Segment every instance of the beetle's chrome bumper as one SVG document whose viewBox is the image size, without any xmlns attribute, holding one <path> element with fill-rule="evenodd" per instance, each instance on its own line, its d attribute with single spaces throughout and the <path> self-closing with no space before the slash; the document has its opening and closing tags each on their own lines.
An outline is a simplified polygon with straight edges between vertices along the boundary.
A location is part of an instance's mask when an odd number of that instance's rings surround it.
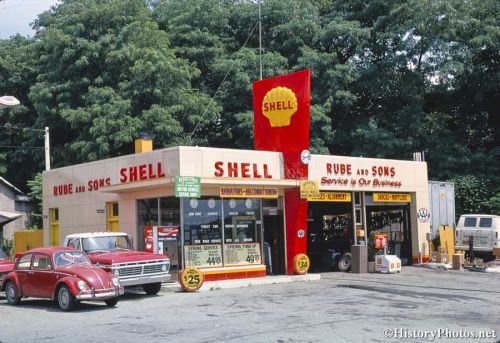
<svg viewBox="0 0 500 343">
<path fill-rule="evenodd" d="M 167 282 L 171 280 L 171 274 L 162 274 L 160 275 L 147 275 L 149 276 L 141 275 L 136 277 L 132 277 L 124 278 L 119 277 L 120 284 L 125 287 L 126 286 L 135 286 L 147 284 L 163 282 Z"/>
<path fill-rule="evenodd" d="M 112 289 L 105 289 L 96 291 L 95 289 L 89 290 L 85 290 L 76 295 L 76 299 L 79 300 L 104 300 L 112 298 L 117 297 L 124 294 L 124 290 L 122 286 L 118 288 Z"/>
</svg>

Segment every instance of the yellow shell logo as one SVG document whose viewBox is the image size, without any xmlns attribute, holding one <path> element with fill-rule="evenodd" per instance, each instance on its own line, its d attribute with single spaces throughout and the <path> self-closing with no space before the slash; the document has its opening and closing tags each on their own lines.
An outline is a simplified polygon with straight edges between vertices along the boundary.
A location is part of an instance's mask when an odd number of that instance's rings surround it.
<svg viewBox="0 0 500 343">
<path fill-rule="evenodd" d="M 281 127 L 290 125 L 291 117 L 296 113 L 298 108 L 297 99 L 294 93 L 291 89 L 284 87 L 276 87 L 267 92 L 263 100 L 262 107 L 262 111 L 264 116 L 269 119 L 271 127 Z"/>
</svg>

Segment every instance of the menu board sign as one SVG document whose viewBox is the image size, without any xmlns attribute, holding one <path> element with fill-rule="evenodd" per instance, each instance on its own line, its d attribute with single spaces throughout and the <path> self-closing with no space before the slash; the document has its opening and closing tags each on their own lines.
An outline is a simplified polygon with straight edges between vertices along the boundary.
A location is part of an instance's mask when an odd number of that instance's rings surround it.
<svg viewBox="0 0 500 343">
<path fill-rule="evenodd" d="M 225 266 L 234 265 L 240 265 L 259 264 L 263 264 L 261 257 L 260 245 L 257 243 L 245 243 L 241 244 L 224 244 Z"/>
<path fill-rule="evenodd" d="M 206 245 L 187 245 L 184 247 L 185 263 L 186 267 L 196 267 L 200 268 L 207 267 L 215 267 L 222 266 L 222 250 L 220 244 L 210 244 Z"/>
</svg>

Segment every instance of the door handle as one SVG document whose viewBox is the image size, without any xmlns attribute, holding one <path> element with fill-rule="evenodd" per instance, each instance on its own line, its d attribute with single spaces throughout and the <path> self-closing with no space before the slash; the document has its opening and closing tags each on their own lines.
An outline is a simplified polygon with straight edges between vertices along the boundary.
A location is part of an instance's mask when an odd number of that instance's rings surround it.
<svg viewBox="0 0 500 343">
<path fill-rule="evenodd" d="M 33 275 L 34 273 L 34 271 L 29 271 L 28 274 Z"/>
</svg>

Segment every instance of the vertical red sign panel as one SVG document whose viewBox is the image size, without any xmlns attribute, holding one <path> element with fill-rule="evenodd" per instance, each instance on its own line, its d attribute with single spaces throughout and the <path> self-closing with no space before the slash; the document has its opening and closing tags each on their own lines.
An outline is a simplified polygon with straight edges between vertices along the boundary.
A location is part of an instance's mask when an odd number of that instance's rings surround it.
<svg viewBox="0 0 500 343">
<path fill-rule="evenodd" d="M 307 166 L 301 163 L 300 154 L 302 150 L 309 149 L 310 135 L 310 70 L 306 70 L 285 75 L 274 77 L 254 82 L 253 87 L 254 129 L 254 142 L 256 150 L 280 151 L 284 154 L 285 178 L 307 178 Z"/>
<path fill-rule="evenodd" d="M 256 150 L 278 151 L 283 153 L 285 178 L 294 179 L 307 179 L 307 166 L 301 162 L 300 155 L 303 150 L 309 149 L 310 135 L 310 70 L 305 70 L 285 75 L 274 77 L 254 82 L 253 87 L 254 127 L 254 142 Z M 287 252 L 287 274 L 293 274 L 293 259 L 296 254 L 307 253 L 307 201 L 300 198 L 299 188 L 286 190 L 285 195 L 285 213 Z"/>
</svg>

